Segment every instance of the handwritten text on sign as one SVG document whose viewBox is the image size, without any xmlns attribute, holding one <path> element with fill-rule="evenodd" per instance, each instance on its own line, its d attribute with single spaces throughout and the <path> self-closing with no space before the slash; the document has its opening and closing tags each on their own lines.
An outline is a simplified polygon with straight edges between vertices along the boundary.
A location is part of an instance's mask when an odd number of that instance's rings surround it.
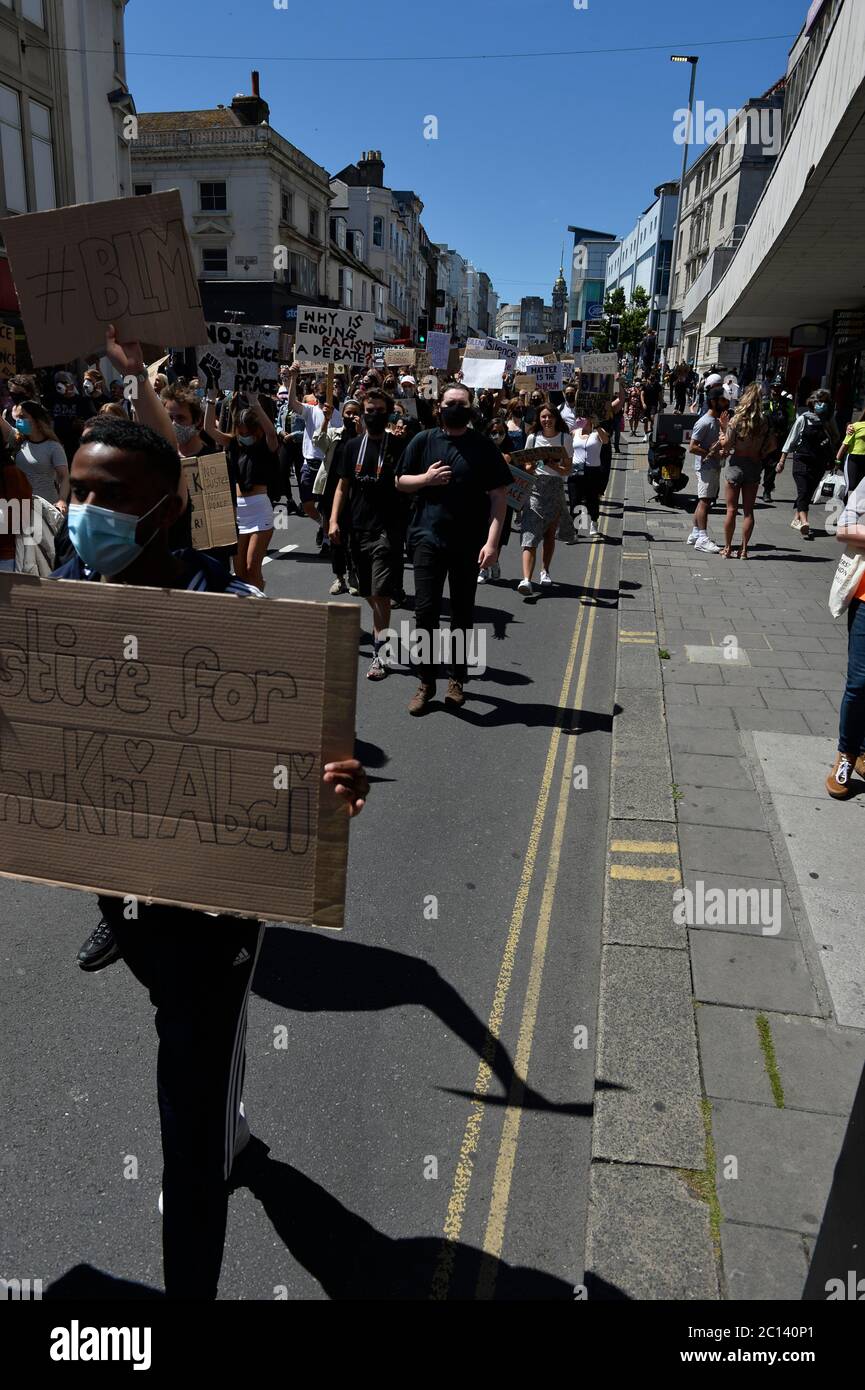
<svg viewBox="0 0 865 1390">
<path fill-rule="evenodd" d="M 219 384 L 224 390 L 243 392 L 271 392 L 277 384 L 280 360 L 280 329 L 274 326 L 239 325 L 212 322 L 207 324 L 208 341 L 202 361 L 217 361 L 220 369 Z"/>
<path fill-rule="evenodd" d="M 355 312 L 348 310 L 331 310 L 302 305 L 297 311 L 297 326 L 295 340 L 295 359 L 313 361 L 317 363 L 348 363 L 359 366 L 365 366 L 372 362 L 374 350 L 374 314 L 367 312 Z"/>
<path fill-rule="evenodd" d="M 0 637 L 0 872 L 116 894 L 256 916 L 339 925 L 340 909 L 346 846 L 340 811 L 320 785 L 323 761 L 352 755 L 357 611 L 332 605 L 241 599 L 216 594 L 147 590 L 2 576 L 4 620 Z"/>
<path fill-rule="evenodd" d="M 120 342 L 135 340 L 182 347 L 204 342 L 205 331 L 197 279 L 178 190 L 151 195 L 79 205 L 3 219 L 0 226 L 9 257 L 33 364 L 41 367 L 88 354 L 103 346 L 107 324 L 114 323 Z"/>
</svg>

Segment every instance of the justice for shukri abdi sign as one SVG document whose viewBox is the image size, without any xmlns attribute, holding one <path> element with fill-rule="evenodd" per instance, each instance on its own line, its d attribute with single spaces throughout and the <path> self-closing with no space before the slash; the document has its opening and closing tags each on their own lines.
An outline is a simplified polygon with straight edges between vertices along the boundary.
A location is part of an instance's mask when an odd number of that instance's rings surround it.
<svg viewBox="0 0 865 1390">
<path fill-rule="evenodd" d="M 294 349 L 296 360 L 326 364 L 346 363 L 362 367 L 372 363 L 375 348 L 374 335 L 374 315 L 370 312 L 355 312 L 351 310 L 332 310 L 311 306 L 299 306 L 297 312 L 297 324 Z"/>
</svg>

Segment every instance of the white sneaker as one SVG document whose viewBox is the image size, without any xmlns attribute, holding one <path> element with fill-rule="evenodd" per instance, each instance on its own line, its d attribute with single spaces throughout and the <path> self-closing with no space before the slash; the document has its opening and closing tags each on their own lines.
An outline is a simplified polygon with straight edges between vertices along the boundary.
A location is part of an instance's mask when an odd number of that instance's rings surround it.
<svg viewBox="0 0 865 1390">
<path fill-rule="evenodd" d="M 716 544 L 707 536 L 701 536 L 695 541 L 694 546 L 695 550 L 704 553 L 719 553 L 721 548 Z"/>
<path fill-rule="evenodd" d="M 599 532 L 597 526 L 594 522 L 591 522 L 589 528 L 589 537 L 599 537 Z"/>
<path fill-rule="evenodd" d="M 527 579 L 523 579 L 517 584 L 517 591 L 525 595 L 530 595 L 534 593 L 532 582 Z"/>
<path fill-rule="evenodd" d="M 540 576 L 540 584 L 542 585 L 549 586 L 553 584 L 551 577 L 546 570 L 542 570 Z"/>
<path fill-rule="evenodd" d="M 801 531 L 803 523 L 801 521 L 798 517 L 794 517 L 791 521 L 790 525 L 794 529 L 800 530 Z"/>
<path fill-rule="evenodd" d="M 699 533 L 696 527 L 694 527 L 688 537 L 686 543 L 689 545 L 694 545 L 698 538 Z"/>
<path fill-rule="evenodd" d="M 477 584 L 486 584 L 490 577 L 490 570 L 483 568 L 479 572 Z"/>
<path fill-rule="evenodd" d="M 496 563 L 491 568 L 489 572 L 489 577 L 491 581 L 497 581 L 501 579 L 501 573 L 500 564 Z"/>
</svg>

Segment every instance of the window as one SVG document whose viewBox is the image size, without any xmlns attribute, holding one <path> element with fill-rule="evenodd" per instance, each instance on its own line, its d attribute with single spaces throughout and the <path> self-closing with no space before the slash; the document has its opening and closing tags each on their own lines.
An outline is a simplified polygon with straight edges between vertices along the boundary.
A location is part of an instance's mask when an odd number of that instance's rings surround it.
<svg viewBox="0 0 865 1390">
<path fill-rule="evenodd" d="M 347 268 L 339 268 L 339 297 L 340 307 L 344 309 L 349 309 L 353 308 L 353 274 L 351 270 Z"/>
<path fill-rule="evenodd" d="M 319 240 L 319 209 L 310 206 L 309 213 L 309 237 L 313 240 Z"/>
<path fill-rule="evenodd" d="M 349 246 L 353 253 L 359 260 L 363 261 L 365 248 L 364 234 L 360 231 L 356 231 L 349 233 Z"/>
<path fill-rule="evenodd" d="M 135 183 L 133 186 L 133 190 L 134 196 L 143 196 L 150 195 L 153 191 L 151 183 Z"/>
<path fill-rule="evenodd" d="M 377 301 L 378 299 L 377 316 L 380 321 L 384 321 L 385 317 L 384 291 L 384 287 L 380 285 L 377 288 Z"/>
<path fill-rule="evenodd" d="M 24 165 L 21 119 L 18 93 L 4 85 L 0 85 L 0 154 L 3 170 L 6 208 L 8 212 L 22 213 L 28 211 Z"/>
<path fill-rule="evenodd" d="M 373 246 L 383 248 L 383 217 L 373 217 Z"/>
<path fill-rule="evenodd" d="M 200 192 L 200 211 L 227 211 L 227 186 L 225 182 L 201 182 L 199 186 Z"/>
<path fill-rule="evenodd" d="M 42 28 L 44 28 L 43 0 L 22 0 L 21 11 L 23 17 Z"/>
<path fill-rule="evenodd" d="M 293 191 L 281 187 L 280 204 L 280 219 L 283 224 L 293 225 L 294 217 L 294 202 Z"/>
<path fill-rule="evenodd" d="M 330 235 L 332 240 L 343 250 L 347 249 L 347 224 L 345 218 L 338 216 L 330 218 Z"/>
<path fill-rule="evenodd" d="M 725 224 L 727 203 L 728 194 L 724 193 L 721 204 L 720 217 L 720 221 L 719 225 L 722 229 Z"/>
<path fill-rule="evenodd" d="M 50 116 L 50 109 L 30 99 L 29 106 L 31 133 L 31 146 L 34 175 L 35 211 L 49 210 L 56 207 L 55 187 Z"/>
<path fill-rule="evenodd" d="M 205 275 L 226 275 L 228 270 L 228 255 L 227 246 L 210 248 L 202 248 L 202 267 Z"/>
<path fill-rule="evenodd" d="M 364 279 L 361 280 L 361 308 L 363 311 L 367 311 L 369 307 L 368 300 L 368 282 Z"/>
<path fill-rule="evenodd" d="M 311 296 L 318 296 L 318 267 L 316 262 L 302 255 L 291 252 L 289 260 L 289 275 L 291 288 Z"/>
</svg>

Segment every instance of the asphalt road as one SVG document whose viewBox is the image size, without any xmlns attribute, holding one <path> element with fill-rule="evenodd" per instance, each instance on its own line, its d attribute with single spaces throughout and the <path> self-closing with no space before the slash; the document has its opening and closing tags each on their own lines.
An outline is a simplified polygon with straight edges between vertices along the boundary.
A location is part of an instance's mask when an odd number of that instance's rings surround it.
<svg viewBox="0 0 865 1390">
<path fill-rule="evenodd" d="M 604 523 L 609 538 L 557 549 L 554 588 L 531 602 L 515 593 L 519 537 L 503 553 L 504 582 L 478 590 L 477 622 L 487 633 L 487 665 L 459 715 L 439 705 L 418 721 L 405 713 L 415 679 L 403 668 L 376 686 L 363 676 L 372 652 L 366 629 L 359 668 L 358 747 L 374 778 L 368 806 L 352 828 L 346 929 L 340 934 L 288 927 L 269 927 L 251 995 L 245 1104 L 253 1131 L 269 1148 L 251 1185 L 232 1195 L 220 1298 L 571 1298 L 582 1276 L 613 698 L 623 473 L 614 471 Z M 82 1262 L 155 1288 L 161 1287 L 159 1193 L 161 1164 L 151 1007 L 122 963 L 88 977 L 73 962 L 78 946 L 97 919 L 92 899 L 75 892 L 0 880 L 3 1129 L 0 1162 L 0 1276 L 54 1280 Z M 277 537 L 265 577 L 271 597 L 326 598 L 331 569 L 313 553 L 313 524 L 294 517 Z M 288 1048 L 273 1046 L 281 1025 L 288 1029 Z"/>
</svg>

